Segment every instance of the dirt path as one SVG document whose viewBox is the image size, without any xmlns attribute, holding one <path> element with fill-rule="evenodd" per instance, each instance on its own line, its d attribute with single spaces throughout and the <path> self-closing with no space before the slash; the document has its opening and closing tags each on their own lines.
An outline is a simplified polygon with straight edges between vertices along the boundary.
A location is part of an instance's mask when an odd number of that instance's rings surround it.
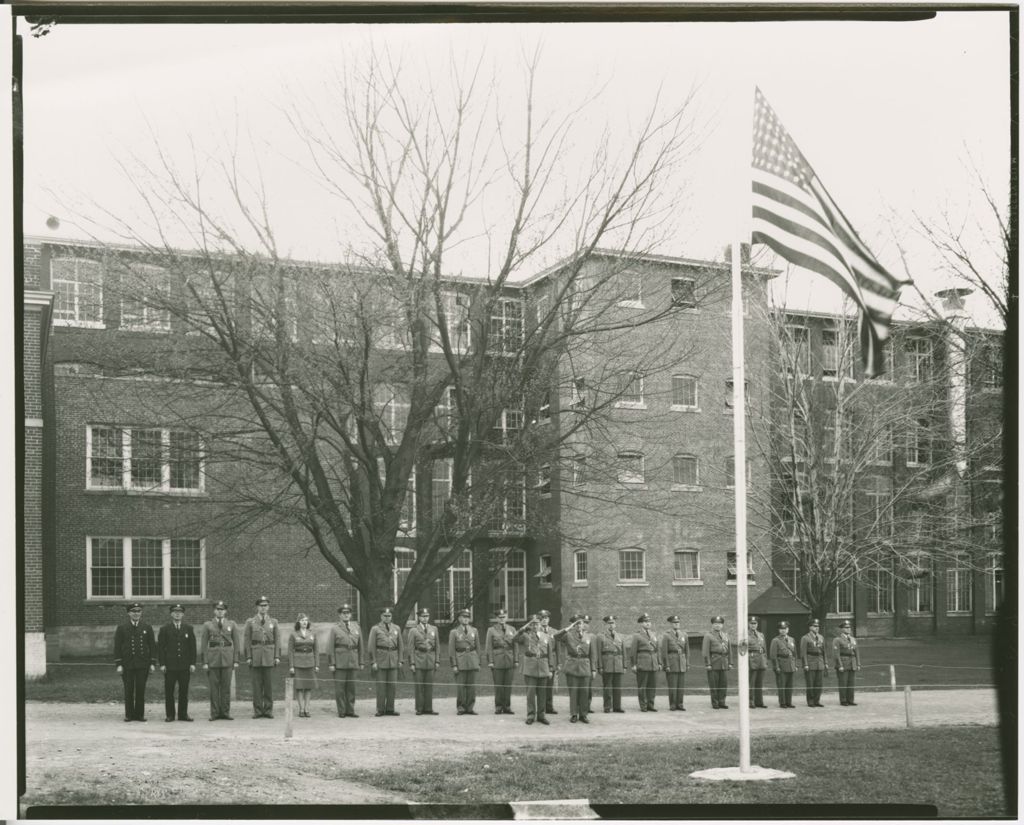
<svg viewBox="0 0 1024 825">
<path fill-rule="evenodd" d="M 734 703 L 727 712 L 711 710 L 705 697 L 693 696 L 685 713 L 640 714 L 630 702 L 625 715 L 593 713 L 591 725 L 570 725 L 563 696 L 550 726 L 526 726 L 521 707 L 515 716 L 494 716 L 485 702 L 478 702 L 479 716 L 457 716 L 447 702 L 437 705 L 440 717 L 415 717 L 410 700 L 397 702 L 400 717 L 375 718 L 371 701 L 357 702 L 358 719 L 337 719 L 331 702 L 313 703 L 311 719 L 294 719 L 292 739 L 284 739 L 285 723 L 281 702 L 275 720 L 253 720 L 242 702 L 235 705 L 235 721 L 208 722 L 199 707 L 193 707 L 194 723 L 164 723 L 161 703 L 149 703 L 147 723 L 124 723 L 116 704 L 27 703 L 25 708 L 27 791 L 24 804 L 71 804 L 88 800 L 112 804 L 376 804 L 406 802 L 378 789 L 339 778 L 348 768 L 380 766 L 382 771 L 395 762 L 429 760 L 480 751 L 528 747 L 541 743 L 654 739 L 665 736 L 702 737 L 736 734 L 739 715 Z M 905 699 L 902 692 L 861 692 L 856 709 L 840 707 L 833 696 L 826 697 L 827 708 L 786 711 L 776 707 L 751 712 L 752 734 L 906 727 Z M 914 725 L 997 724 L 994 690 L 916 691 L 911 695 Z"/>
</svg>

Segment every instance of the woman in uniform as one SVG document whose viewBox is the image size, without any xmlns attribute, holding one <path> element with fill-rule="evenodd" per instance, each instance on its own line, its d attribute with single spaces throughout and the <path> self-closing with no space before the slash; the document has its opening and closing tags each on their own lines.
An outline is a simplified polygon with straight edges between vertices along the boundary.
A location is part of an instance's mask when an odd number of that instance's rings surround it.
<svg viewBox="0 0 1024 825">
<path fill-rule="evenodd" d="M 290 636 L 288 649 L 289 661 L 289 675 L 294 678 L 294 685 L 300 717 L 310 717 L 309 708 L 310 693 L 316 686 L 316 673 L 319 669 L 318 664 L 319 653 L 315 634 L 312 630 L 309 618 L 306 614 L 300 613 L 294 626 L 295 632 Z"/>
</svg>

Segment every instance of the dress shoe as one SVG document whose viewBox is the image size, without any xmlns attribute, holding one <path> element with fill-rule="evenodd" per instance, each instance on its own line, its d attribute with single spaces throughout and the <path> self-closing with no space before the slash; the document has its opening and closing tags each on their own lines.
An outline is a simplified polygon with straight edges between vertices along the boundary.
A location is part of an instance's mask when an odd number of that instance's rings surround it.
<svg viewBox="0 0 1024 825">
<path fill-rule="evenodd" d="M 135 720 L 131 717 L 127 716 L 124 717 L 124 722 L 131 722 Z"/>
<path fill-rule="evenodd" d="M 427 715 L 438 715 L 440 714 L 436 711 L 431 710 L 423 712 Z"/>
<path fill-rule="evenodd" d="M 141 716 L 136 718 L 136 721 L 143 722 L 143 723 L 147 722 L 147 718 L 145 716 Z"/>
<path fill-rule="evenodd" d="M 767 706 L 763 704 L 758 704 L 760 705 L 755 705 L 756 708 L 767 708 Z"/>
<path fill-rule="evenodd" d="M 457 711 L 457 715 L 465 715 L 466 711 L 462 709 L 460 709 Z"/>
<path fill-rule="evenodd" d="M 682 706 L 679 706 L 677 709 L 680 711 L 686 711 L 686 708 Z"/>
<path fill-rule="evenodd" d="M 618 708 L 612 710 L 615 713 L 625 713 L 624 709 Z"/>
<path fill-rule="evenodd" d="M 358 714 L 354 713 L 349 713 L 345 716 L 352 718 L 358 718 Z"/>
<path fill-rule="evenodd" d="M 338 718 L 345 718 L 346 714 L 340 712 L 337 714 Z"/>
<path fill-rule="evenodd" d="M 373 715 L 376 717 L 381 717 L 385 715 L 384 712 L 377 712 Z"/>
<path fill-rule="evenodd" d="M 585 716 L 580 716 L 579 719 L 580 722 L 585 724 L 589 724 L 589 719 Z"/>
<path fill-rule="evenodd" d="M 602 711 L 605 713 L 609 713 L 612 712 L 610 708 L 606 708 Z"/>
<path fill-rule="evenodd" d="M 726 704 L 721 704 L 720 707 L 722 709 L 728 709 L 729 706 Z"/>
<path fill-rule="evenodd" d="M 504 713 L 508 715 L 514 715 L 515 713 L 514 711 L 509 708 L 504 708 Z"/>
<path fill-rule="evenodd" d="M 187 715 L 179 718 L 179 721 L 186 722 L 192 722 L 194 721 L 193 717 Z"/>
<path fill-rule="evenodd" d="M 647 708 L 645 707 L 641 707 L 640 710 L 642 712 L 647 712 Z"/>
<path fill-rule="evenodd" d="M 504 710 L 499 708 L 494 711 L 495 715 L 502 715 L 504 712 Z"/>
<path fill-rule="evenodd" d="M 165 722 L 174 722 L 176 718 L 172 717 L 168 716 L 169 717 L 165 717 Z"/>
<path fill-rule="evenodd" d="M 274 714 L 272 713 L 267 713 L 263 715 L 266 717 L 264 718 L 272 719 L 274 718 Z"/>
<path fill-rule="evenodd" d="M 656 708 L 652 706 L 648 707 L 648 712 L 658 712 Z"/>
<path fill-rule="evenodd" d="M 577 722 L 579 717 L 576 715 L 571 715 L 569 720 L 572 724 Z"/>
<path fill-rule="evenodd" d="M 526 724 L 529 725 L 530 725 L 534 724 L 534 719 L 530 718 L 527 718 L 526 720 Z"/>
<path fill-rule="evenodd" d="M 418 716 L 423 715 L 423 712 L 419 710 L 416 710 L 414 714 Z"/>
<path fill-rule="evenodd" d="M 847 703 L 848 706 L 855 706 L 858 704 L 852 701 Z"/>
<path fill-rule="evenodd" d="M 229 715 L 224 715 L 219 718 L 230 721 L 233 721 L 233 717 Z"/>
<path fill-rule="evenodd" d="M 465 711 L 466 715 L 478 715 L 476 711 L 472 710 L 469 710 Z"/>
<path fill-rule="evenodd" d="M 386 710 L 385 715 L 392 716 L 399 716 L 400 714 L 399 712 L 395 711 L 391 710 L 393 711 L 387 711 Z"/>
<path fill-rule="evenodd" d="M 538 722 L 545 725 L 550 725 L 550 721 L 545 718 L 542 717 L 537 719 Z"/>
<path fill-rule="evenodd" d="M 545 711 L 546 715 L 553 715 L 551 714 L 557 715 L 559 711 L 552 709 L 546 709 Z"/>
</svg>

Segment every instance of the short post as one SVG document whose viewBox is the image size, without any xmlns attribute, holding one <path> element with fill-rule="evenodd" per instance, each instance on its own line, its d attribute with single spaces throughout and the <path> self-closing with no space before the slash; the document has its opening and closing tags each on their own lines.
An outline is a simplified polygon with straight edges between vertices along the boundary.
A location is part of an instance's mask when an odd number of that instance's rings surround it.
<svg viewBox="0 0 1024 825">
<path fill-rule="evenodd" d="M 285 738 L 290 739 L 293 735 L 293 679 L 289 677 L 285 677 Z"/>
<path fill-rule="evenodd" d="M 908 685 L 904 687 L 906 722 L 907 729 L 913 727 L 912 709 L 911 686 Z"/>
<path fill-rule="evenodd" d="M 894 663 L 889 665 L 890 673 L 890 681 L 891 691 L 896 691 L 896 678 L 895 667 Z"/>
<path fill-rule="evenodd" d="M 232 667 L 231 671 L 230 684 L 230 698 L 231 702 L 235 702 L 237 698 L 236 679 L 237 668 Z"/>
</svg>

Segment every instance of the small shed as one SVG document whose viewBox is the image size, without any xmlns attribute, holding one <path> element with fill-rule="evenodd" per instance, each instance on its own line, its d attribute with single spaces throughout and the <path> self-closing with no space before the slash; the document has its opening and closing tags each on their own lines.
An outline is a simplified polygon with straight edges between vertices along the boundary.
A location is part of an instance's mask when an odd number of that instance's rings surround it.
<svg viewBox="0 0 1024 825">
<path fill-rule="evenodd" d="M 790 635 L 798 638 L 807 632 L 810 621 L 810 607 L 788 592 L 783 586 L 775 584 L 748 604 L 748 615 L 755 616 L 760 620 L 759 629 L 769 639 L 776 635 L 779 622 L 788 621 L 790 625 Z"/>
</svg>

